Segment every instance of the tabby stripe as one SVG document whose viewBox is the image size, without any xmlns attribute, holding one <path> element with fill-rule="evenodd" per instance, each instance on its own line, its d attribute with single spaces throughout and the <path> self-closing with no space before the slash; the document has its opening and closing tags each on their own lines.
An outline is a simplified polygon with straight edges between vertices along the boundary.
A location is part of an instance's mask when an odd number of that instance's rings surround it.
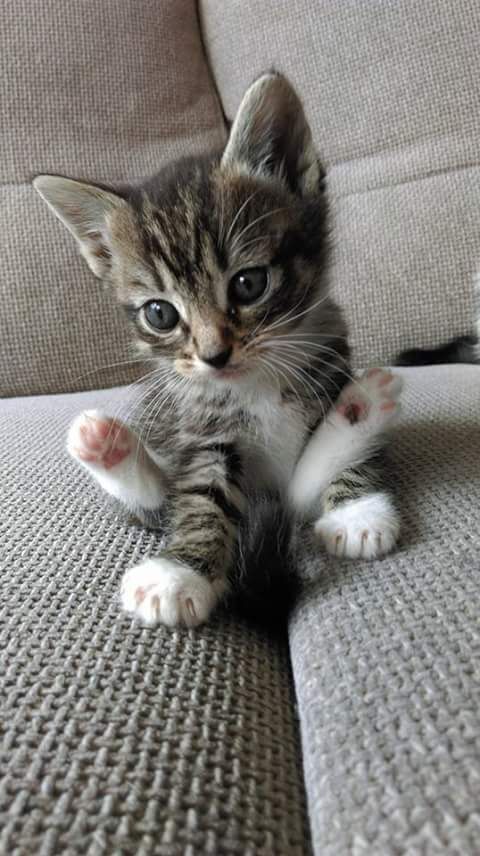
<svg viewBox="0 0 480 856">
<path fill-rule="evenodd" d="M 178 280 L 182 278 L 182 271 L 180 267 L 176 265 L 176 264 L 172 258 L 168 253 L 164 245 L 160 243 L 158 236 L 150 234 L 148 237 L 149 248 L 152 255 L 158 257 L 166 266 L 174 277 Z"/>
<path fill-rule="evenodd" d="M 213 248 L 217 263 L 220 269 L 224 273 L 227 269 L 228 265 L 228 261 L 226 252 L 224 247 L 220 244 L 219 240 L 213 240 L 212 243 Z"/>
<path fill-rule="evenodd" d="M 209 451 L 217 453 L 223 456 L 227 468 L 227 472 L 229 481 L 233 481 L 242 474 L 243 468 L 241 458 L 233 443 L 218 442 L 218 443 L 205 444 L 199 447 L 199 450 L 204 451 Z"/>
<path fill-rule="evenodd" d="M 193 269 L 201 270 L 203 266 L 203 251 L 201 233 L 200 229 L 199 218 L 195 218 L 193 233 L 193 244 L 192 265 Z"/>
<path fill-rule="evenodd" d="M 208 485 L 210 486 L 200 486 L 196 488 L 190 488 L 188 492 L 191 495 L 196 495 L 208 497 L 210 499 L 216 504 L 227 518 L 233 522 L 238 522 L 241 517 L 240 511 L 227 498 L 222 490 L 216 486 Z"/>
</svg>

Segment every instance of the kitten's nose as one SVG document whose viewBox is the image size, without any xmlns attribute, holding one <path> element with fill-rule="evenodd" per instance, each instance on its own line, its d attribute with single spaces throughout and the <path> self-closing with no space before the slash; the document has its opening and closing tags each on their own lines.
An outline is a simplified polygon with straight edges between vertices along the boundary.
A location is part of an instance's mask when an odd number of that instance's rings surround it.
<svg viewBox="0 0 480 856">
<path fill-rule="evenodd" d="M 209 356 L 201 356 L 202 361 L 210 365 L 215 368 L 223 368 L 227 363 L 232 353 L 232 346 Z"/>
</svg>

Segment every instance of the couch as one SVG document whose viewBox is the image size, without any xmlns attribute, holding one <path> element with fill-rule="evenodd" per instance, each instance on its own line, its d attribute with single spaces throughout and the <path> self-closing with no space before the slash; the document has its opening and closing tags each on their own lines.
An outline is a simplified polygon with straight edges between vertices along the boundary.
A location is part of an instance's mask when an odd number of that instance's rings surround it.
<svg viewBox="0 0 480 856">
<path fill-rule="evenodd" d="M 472 856 L 480 851 L 479 601 L 480 585 L 480 367 L 455 365 L 405 369 L 404 414 L 391 439 L 392 477 L 404 520 L 400 546 L 392 555 L 372 563 L 330 559 L 303 533 L 296 568 L 302 585 L 283 626 L 276 630 L 230 610 L 196 631 L 144 628 L 119 611 L 118 590 L 123 571 L 157 548 L 161 534 L 124 522 L 64 452 L 66 427 L 78 410 L 97 406 L 116 412 L 137 376 L 123 331 L 104 294 L 76 255 L 71 241 L 30 187 L 32 174 L 51 171 L 113 182 L 145 177 L 173 157 L 221 145 L 245 87 L 259 72 L 274 65 L 290 76 L 305 101 L 326 173 L 332 209 L 332 287 L 349 320 L 355 367 L 391 363 L 402 348 L 433 345 L 470 329 L 473 318 L 473 275 L 480 258 L 480 100 L 479 6 L 472 0 L 363 0 L 284 0 L 122 0 L 5 0 L 0 31 L 0 293 L 0 428 L 0 596 L 2 747 L 0 758 L 0 852 L 14 856 L 257 854 L 343 856 Z"/>
</svg>

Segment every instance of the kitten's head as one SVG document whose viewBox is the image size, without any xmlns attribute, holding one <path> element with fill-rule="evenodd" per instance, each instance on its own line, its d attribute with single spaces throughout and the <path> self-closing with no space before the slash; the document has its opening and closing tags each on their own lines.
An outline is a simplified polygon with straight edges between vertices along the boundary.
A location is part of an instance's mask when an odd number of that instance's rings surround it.
<svg viewBox="0 0 480 856">
<path fill-rule="evenodd" d="M 329 301 L 322 298 L 325 243 L 326 202 L 320 188 L 322 177 L 309 128 L 298 96 L 284 77 L 271 72 L 258 79 L 245 94 L 222 155 L 179 161 L 138 187 L 117 190 L 57 176 L 37 176 L 33 185 L 74 237 L 91 270 L 110 285 L 113 293 L 126 309 L 137 346 L 147 356 L 171 363 L 180 374 L 198 380 L 238 386 L 272 375 L 272 348 L 277 346 L 277 358 L 288 356 L 286 335 L 314 329 L 329 322 L 333 310 Z"/>
</svg>

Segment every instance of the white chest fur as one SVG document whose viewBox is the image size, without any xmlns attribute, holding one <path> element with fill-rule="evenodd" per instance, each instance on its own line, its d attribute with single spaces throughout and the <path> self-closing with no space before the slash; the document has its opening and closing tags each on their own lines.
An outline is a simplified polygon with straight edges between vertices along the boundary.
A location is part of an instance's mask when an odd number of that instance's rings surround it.
<svg viewBox="0 0 480 856">
<path fill-rule="evenodd" d="M 284 489 L 290 482 L 296 462 L 304 445 L 306 432 L 304 417 L 295 407 L 278 399 L 266 399 L 256 401 L 251 410 L 255 427 L 252 433 L 249 454 L 252 476 L 259 487 L 273 484 Z"/>
</svg>

